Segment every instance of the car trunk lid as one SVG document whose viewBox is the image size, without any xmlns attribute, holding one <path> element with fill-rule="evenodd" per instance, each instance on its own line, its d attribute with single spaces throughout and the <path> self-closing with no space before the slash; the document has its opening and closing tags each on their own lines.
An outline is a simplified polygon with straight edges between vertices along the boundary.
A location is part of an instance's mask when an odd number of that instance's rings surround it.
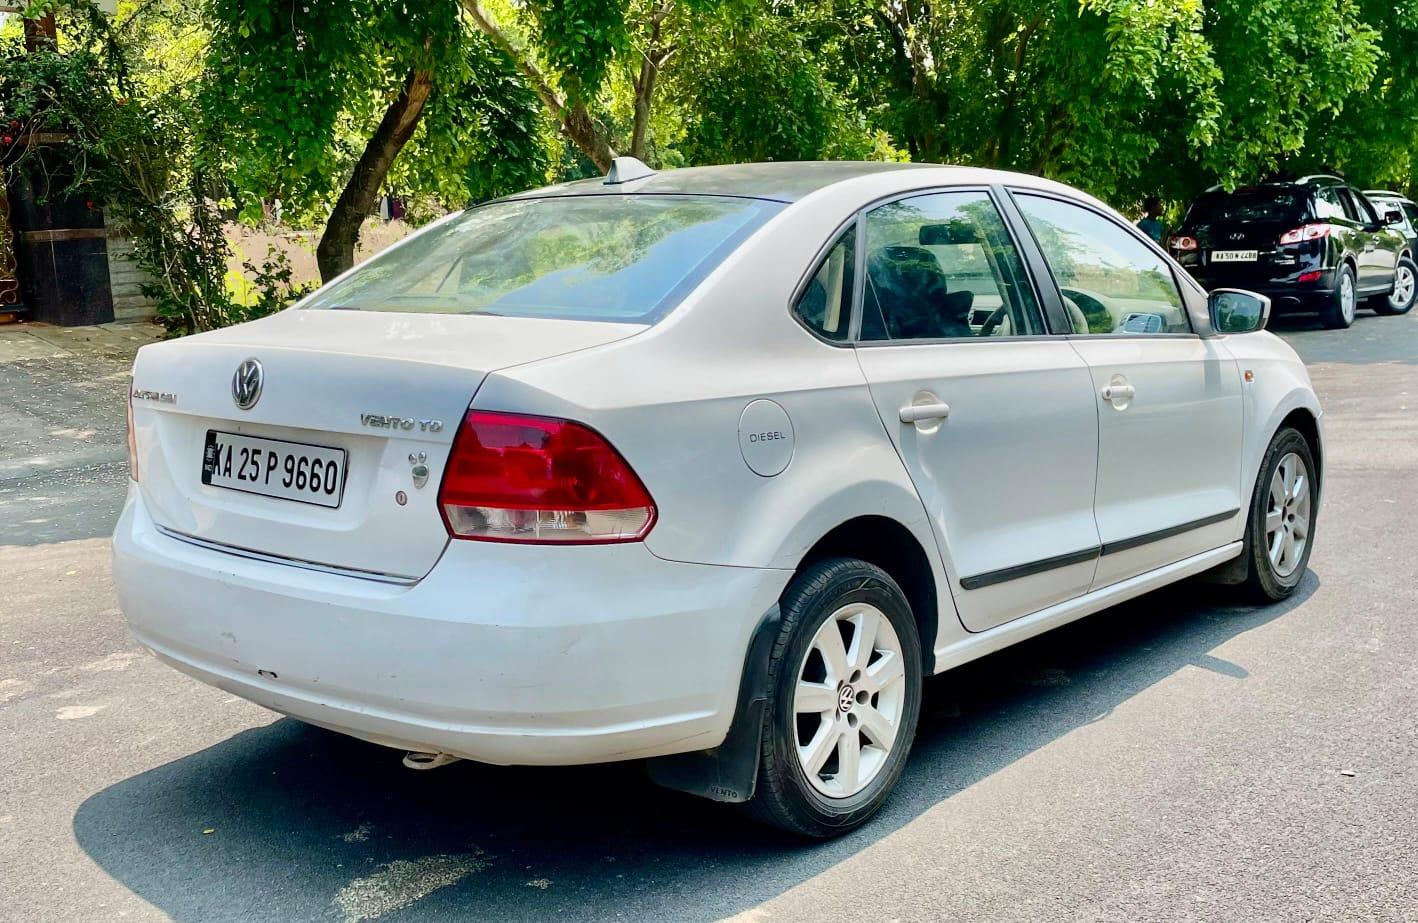
<svg viewBox="0 0 1418 923">
<path fill-rule="evenodd" d="M 446 456 L 462 416 L 485 376 L 493 371 L 623 339 L 644 329 L 641 325 L 552 319 L 293 310 L 253 323 L 144 348 L 135 365 L 133 390 L 142 494 L 157 525 L 182 537 L 298 562 L 407 580 L 419 578 L 434 565 L 448 538 L 435 502 Z M 337 506 L 273 497 L 227 486 L 212 478 L 209 448 L 214 438 L 249 446 L 249 439 L 280 440 L 293 454 L 310 445 L 309 455 L 343 454 L 342 488 Z M 234 394 L 234 373 L 250 358 L 261 365 L 262 391 L 249 409 L 240 409 Z M 246 438 L 211 437 L 209 432 Z"/>
</svg>

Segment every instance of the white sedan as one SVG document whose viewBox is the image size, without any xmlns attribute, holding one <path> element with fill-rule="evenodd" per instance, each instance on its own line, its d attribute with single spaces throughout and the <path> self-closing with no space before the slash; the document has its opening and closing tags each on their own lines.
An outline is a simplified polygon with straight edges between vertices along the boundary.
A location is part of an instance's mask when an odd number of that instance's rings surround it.
<svg viewBox="0 0 1418 923">
<path fill-rule="evenodd" d="M 1293 593 L 1308 566 L 1323 467 L 1319 405 L 1301 361 L 1264 327 L 1269 302 L 1241 291 L 1206 292 L 1125 219 L 1081 192 L 1032 176 L 960 168 L 853 163 L 765 164 L 654 171 L 622 158 L 609 176 L 523 193 L 440 220 L 278 315 L 140 350 L 131 391 L 132 484 L 114 540 L 116 584 L 134 636 L 161 659 L 209 684 L 301 720 L 411 752 L 427 766 L 457 757 L 499 764 L 571 764 L 642 758 L 659 783 L 750 808 L 771 823 L 812 837 L 843 833 L 874 814 L 899 778 L 916 730 L 923 678 L 1161 586 L 1204 572 L 1271 601 Z"/>
</svg>

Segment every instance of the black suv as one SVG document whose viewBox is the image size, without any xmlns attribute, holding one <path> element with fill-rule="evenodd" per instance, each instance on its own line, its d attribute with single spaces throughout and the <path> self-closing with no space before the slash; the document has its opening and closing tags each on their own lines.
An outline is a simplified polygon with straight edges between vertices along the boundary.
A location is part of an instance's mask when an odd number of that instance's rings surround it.
<svg viewBox="0 0 1418 923">
<path fill-rule="evenodd" d="M 1272 297 L 1274 311 L 1316 311 L 1327 328 L 1350 327 L 1362 299 L 1379 314 L 1403 314 L 1411 309 L 1418 291 L 1418 270 L 1408 238 L 1396 228 L 1404 223 L 1402 211 L 1386 203 L 1382 216 L 1365 195 L 1336 176 L 1321 175 L 1284 182 L 1272 182 L 1228 192 L 1213 187 L 1194 202 L 1177 232 L 1168 241 L 1170 252 L 1205 288 L 1246 288 Z"/>
</svg>

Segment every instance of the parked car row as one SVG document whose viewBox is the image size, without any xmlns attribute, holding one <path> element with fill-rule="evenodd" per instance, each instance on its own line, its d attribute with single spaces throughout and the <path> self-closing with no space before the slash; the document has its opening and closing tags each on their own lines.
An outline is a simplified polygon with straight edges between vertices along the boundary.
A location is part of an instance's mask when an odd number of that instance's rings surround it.
<svg viewBox="0 0 1418 923">
<path fill-rule="evenodd" d="M 1216 186 L 1197 199 L 1167 246 L 1177 261 L 1208 289 L 1236 287 L 1269 295 L 1275 312 L 1316 313 L 1327 328 L 1346 328 L 1352 324 L 1359 308 L 1366 305 L 1381 315 L 1407 314 L 1418 297 L 1418 246 L 1418 206 L 1398 193 L 1359 190 L 1335 175 L 1316 175 L 1285 182 L 1269 182 L 1228 192 Z"/>
</svg>

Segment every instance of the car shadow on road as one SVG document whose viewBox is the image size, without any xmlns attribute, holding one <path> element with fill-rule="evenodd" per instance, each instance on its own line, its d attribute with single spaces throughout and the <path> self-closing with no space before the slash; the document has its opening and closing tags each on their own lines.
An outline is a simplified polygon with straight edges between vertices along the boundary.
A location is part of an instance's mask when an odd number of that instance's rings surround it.
<svg viewBox="0 0 1418 923">
<path fill-rule="evenodd" d="M 963 790 L 1084 725 L 1104 719 L 1119 705 L 1186 667 L 1212 670 L 1243 684 L 1248 672 L 1212 653 L 1229 639 L 1285 615 L 1314 592 L 1320 582 L 1312 572 L 1292 599 L 1273 607 L 1234 606 L 1224 589 L 1190 583 L 1162 590 L 930 680 L 915 749 L 897 792 L 879 819 L 843 839 L 823 844 L 803 844 L 754 825 L 735 810 L 655 788 L 634 763 L 561 769 L 502 768 L 460 763 L 426 773 L 406 770 L 392 751 L 283 719 L 108 787 L 82 803 L 72 823 L 77 842 L 108 874 L 177 921 L 241 919 L 543 919 L 718 919 L 758 905 L 872 845 Z"/>
</svg>

